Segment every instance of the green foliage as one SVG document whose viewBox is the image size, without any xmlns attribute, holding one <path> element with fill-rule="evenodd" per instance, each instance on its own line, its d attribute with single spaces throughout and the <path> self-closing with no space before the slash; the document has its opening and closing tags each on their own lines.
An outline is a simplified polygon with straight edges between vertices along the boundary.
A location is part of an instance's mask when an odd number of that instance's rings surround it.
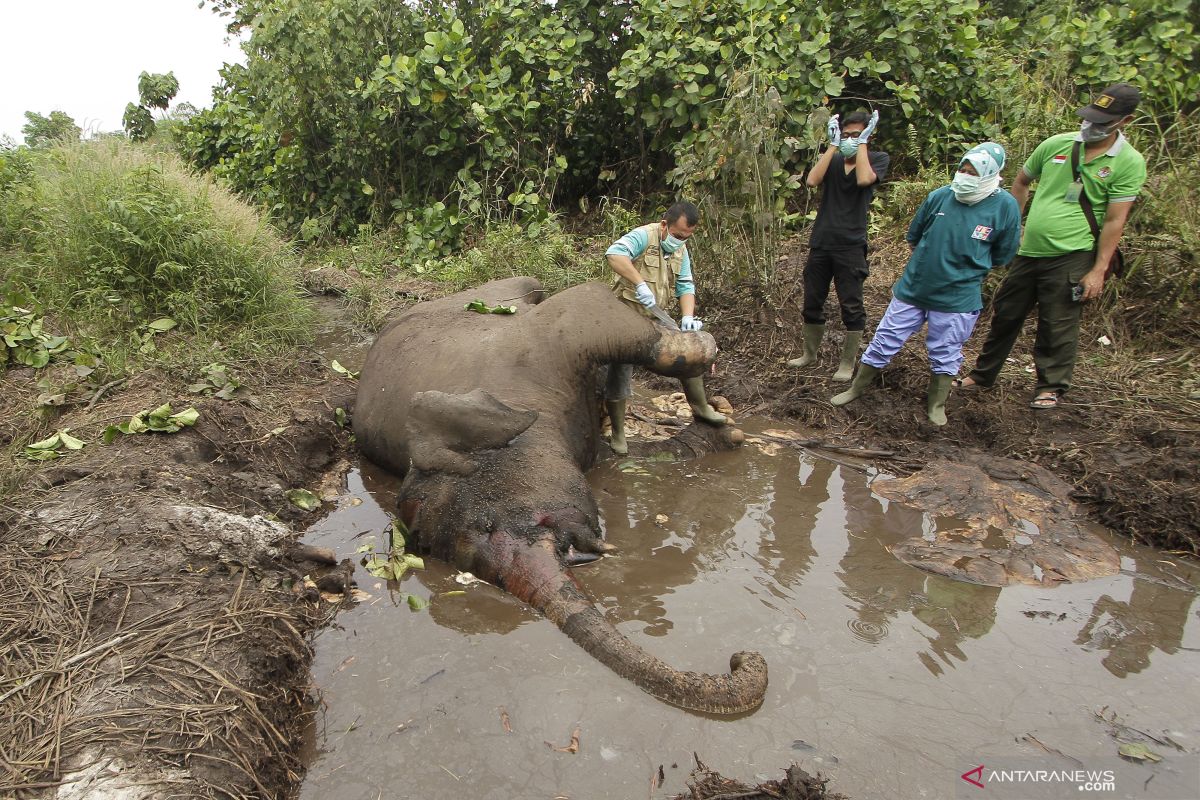
<svg viewBox="0 0 1200 800">
<path fill-rule="evenodd" d="M 49 334 L 44 329 L 44 318 L 32 310 L 15 305 L 4 299 L 0 299 L 0 373 L 8 362 L 38 368 L 46 366 L 56 356 L 67 353 L 70 345 L 68 337 Z"/>
<path fill-rule="evenodd" d="M 246 206 L 207 180 L 191 173 L 172 157 L 158 156 L 115 139 L 57 148 L 41 153 L 18 179 L 0 182 L 0 209 L 13 204 L 19 209 L 20 225 L 0 227 L 0 283 L 35 299 L 49 313 L 67 316 L 109 338 L 129 334 L 144 351 L 143 327 L 164 316 L 178 322 L 182 332 L 215 338 L 233 335 L 234 326 L 259 341 L 287 343 L 304 335 L 307 310 L 299 298 L 293 254 Z"/>
<path fill-rule="evenodd" d="M 123 115 L 123 126 L 130 139 L 134 141 L 143 141 L 151 137 L 155 130 L 155 121 L 150 111 L 143 106 L 128 103 Z"/>
<path fill-rule="evenodd" d="M 155 74 L 143 71 L 139 76 L 138 87 L 140 104 L 128 103 L 123 116 L 123 126 L 129 138 L 135 141 L 145 141 L 155 133 L 156 123 L 151 109 L 166 110 L 172 98 L 178 93 L 179 84 L 173 73 Z M 192 107 L 190 116 L 196 112 Z"/>
<path fill-rule="evenodd" d="M 1030 18 L 1023 43 L 1030 47 L 1030 63 L 1048 65 L 1073 79 L 1081 89 L 1096 91 L 1115 81 L 1128 81 L 1140 87 L 1152 107 L 1159 110 L 1196 109 L 1200 95 L 1200 41 L 1196 28 L 1198 9 L 1195 0 L 1131 0 L 1119 3 L 1071 3 L 1064 6 L 1047 1 L 1038 4 Z M 1076 99 L 1087 100 L 1087 92 L 1081 92 Z"/>
<path fill-rule="evenodd" d="M 170 102 L 179 91 L 179 83 L 172 72 L 161 74 L 154 74 L 143 71 L 139 76 L 138 87 L 140 102 L 143 107 L 166 110 Z"/>
<path fill-rule="evenodd" d="M 538 278 L 549 290 L 555 291 L 583 281 L 607 278 L 609 273 L 601 257 L 582 257 L 575 249 L 571 237 L 564 233 L 555 218 L 550 218 L 535 227 L 524 227 L 510 223 L 499 223 L 488 228 L 480 240 L 461 253 L 430 262 L 418 268 L 418 274 L 460 289 L 500 278 L 518 275 L 531 275 Z"/>
<path fill-rule="evenodd" d="M 42 148 L 67 142 L 78 142 L 83 131 L 68 114 L 55 110 L 48 117 L 31 111 L 25 111 L 26 123 L 21 130 L 28 147 Z"/>
<path fill-rule="evenodd" d="M 131 435 L 150 432 L 175 433 L 186 427 L 194 426 L 199 417 L 199 413 L 193 406 L 173 414 L 170 403 L 165 403 L 154 409 L 137 412 L 127 422 L 106 427 L 102 435 L 102 442 L 107 445 L 112 443 L 120 435 Z"/>
</svg>

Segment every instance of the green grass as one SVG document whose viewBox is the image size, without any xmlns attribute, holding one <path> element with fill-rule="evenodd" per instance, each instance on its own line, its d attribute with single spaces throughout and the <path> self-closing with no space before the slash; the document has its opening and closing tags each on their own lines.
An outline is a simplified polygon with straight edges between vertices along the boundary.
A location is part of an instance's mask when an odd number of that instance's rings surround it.
<svg viewBox="0 0 1200 800">
<path fill-rule="evenodd" d="M 165 316 L 175 320 L 191 349 L 207 349 L 217 342 L 227 351 L 257 352 L 305 340 L 312 316 L 299 288 L 297 260 L 289 245 L 247 205 L 206 178 L 192 173 L 175 157 L 114 138 L 58 147 L 31 155 L 8 153 L 7 164 L 21 166 L 21 171 L 0 164 L 0 288 L 72 328 L 73 335 L 90 337 L 117 356 L 146 323 Z"/>
</svg>

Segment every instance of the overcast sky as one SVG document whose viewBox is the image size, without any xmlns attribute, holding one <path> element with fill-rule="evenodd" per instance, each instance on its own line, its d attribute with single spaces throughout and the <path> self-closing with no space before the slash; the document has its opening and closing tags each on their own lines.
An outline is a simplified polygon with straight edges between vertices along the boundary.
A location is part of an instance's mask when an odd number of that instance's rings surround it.
<svg viewBox="0 0 1200 800">
<path fill-rule="evenodd" d="M 0 44 L 0 136 L 6 135 L 21 143 L 26 110 L 47 116 L 56 109 L 67 113 L 87 132 L 120 130 L 126 103 L 138 101 L 137 82 L 140 72 L 163 73 L 173 71 L 181 87 L 172 104 L 187 101 L 198 107 L 211 107 L 211 89 L 219 80 L 218 72 L 224 62 L 244 62 L 236 43 L 226 43 L 223 19 L 191 0 L 0 0 L 3 40 Z"/>
</svg>

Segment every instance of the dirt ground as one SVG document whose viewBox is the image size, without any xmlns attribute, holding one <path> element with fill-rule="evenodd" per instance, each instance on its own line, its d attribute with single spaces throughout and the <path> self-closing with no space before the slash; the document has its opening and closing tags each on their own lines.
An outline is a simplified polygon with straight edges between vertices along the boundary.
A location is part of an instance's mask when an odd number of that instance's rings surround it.
<svg viewBox="0 0 1200 800">
<path fill-rule="evenodd" d="M 177 434 L 127 436 L 107 447 L 96 443 L 59 461 L 23 466 L 0 511 L 0 796 L 21 798 L 288 797 L 302 779 L 301 745 L 316 705 L 309 689 L 310 635 L 331 619 L 337 607 L 304 581 L 343 575 L 345 569 L 309 560 L 291 544 L 316 515 L 289 503 L 285 491 L 303 487 L 330 501 L 337 495 L 354 446 L 334 409 L 351 407 L 355 387 L 316 358 L 256 377 L 253 398 L 197 401 L 201 421 Z M 840 389 L 829 381 L 841 343 L 840 323 L 831 321 L 818 368 L 799 373 L 783 365 L 799 351 L 799 277 L 805 253 L 796 247 L 781 260 L 775 300 L 748 286 L 702 313 L 724 351 L 709 390 L 729 397 L 738 413 L 778 417 L 841 445 L 894 451 L 882 468 L 907 475 L 935 456 L 954 459 L 963 449 L 1034 461 L 1069 482 L 1095 518 L 1121 533 L 1182 555 L 1200 554 L 1197 405 L 1170 389 L 1191 366 L 1174 351 L 1124 360 L 1106 357 L 1090 326 L 1074 389 L 1057 412 L 1032 412 L 1027 405 L 1033 378 L 1024 371 L 1031 336 L 1024 339 L 996 389 L 950 398 L 950 424 L 940 430 L 924 420 L 925 361 L 919 343 L 904 350 L 870 394 L 841 410 L 826 401 Z M 95 443 L 103 427 L 165 401 L 185 401 L 184 381 L 144 373 L 104 396 L 71 397 L 41 429 L 70 427 L 74 435 Z M 798 772 L 756 788 L 736 784 L 697 766 L 690 797 L 824 797 L 824 784 Z M 0 447 L 27 433 L 39 375 L 24 368 L 2 376 Z M 867 300 L 870 321 L 878 321 L 903 254 L 886 248 L 875 253 Z M 970 345 L 977 347 L 987 326 L 986 315 Z"/>
<path fill-rule="evenodd" d="M 299 781 L 301 739 L 314 706 L 307 690 L 311 632 L 330 618 L 335 607 L 303 581 L 331 568 L 306 560 L 291 544 L 310 516 L 287 500 L 286 489 L 305 488 L 327 497 L 335 493 L 351 452 L 350 434 L 335 423 L 334 408 L 352 400 L 353 387 L 314 362 L 290 369 L 251 403 L 206 399 L 196 403 L 201 421 L 180 433 L 125 436 L 108 447 L 95 443 L 68 457 L 26 470 L 25 483 L 0 506 L 0 739 L 0 797 L 114 798 L 153 797 L 282 797 Z M 103 425 L 186 394 L 164 375 L 142 374 L 89 410 L 68 404 L 53 425 L 94 443 Z M 37 386 L 31 370 L 16 370 L 4 377 L 8 405 Z"/>
</svg>

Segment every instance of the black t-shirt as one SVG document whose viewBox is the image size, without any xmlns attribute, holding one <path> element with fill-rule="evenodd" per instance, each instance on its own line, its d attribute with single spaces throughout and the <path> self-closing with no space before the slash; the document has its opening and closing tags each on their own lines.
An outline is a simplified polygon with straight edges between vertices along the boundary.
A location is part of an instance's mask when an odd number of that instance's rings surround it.
<svg viewBox="0 0 1200 800">
<path fill-rule="evenodd" d="M 886 152 L 868 150 L 869 162 L 877 177 L 876 182 L 866 187 L 858 187 L 855 171 L 845 172 L 845 158 L 839 153 L 834 153 L 822 183 L 822 199 L 811 233 L 810 248 L 838 249 L 864 246 L 866 242 L 868 208 L 876 188 L 885 178 L 891 160 Z"/>
</svg>

